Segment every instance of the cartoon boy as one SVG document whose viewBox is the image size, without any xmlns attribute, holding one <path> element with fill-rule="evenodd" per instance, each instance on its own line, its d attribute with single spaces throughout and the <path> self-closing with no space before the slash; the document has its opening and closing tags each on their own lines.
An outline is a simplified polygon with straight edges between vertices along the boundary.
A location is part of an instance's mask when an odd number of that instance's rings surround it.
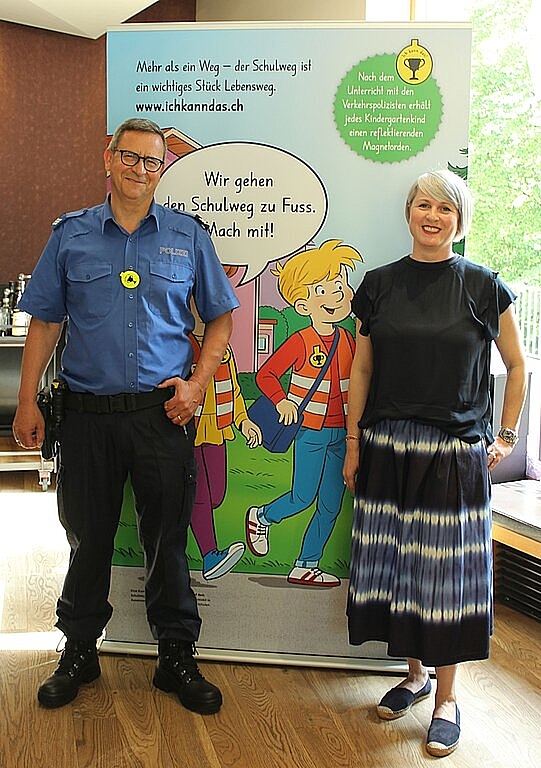
<svg viewBox="0 0 541 768">
<path fill-rule="evenodd" d="M 214 511 L 225 498 L 227 470 L 226 442 L 235 438 L 233 425 L 241 432 L 250 448 L 260 446 L 262 437 L 260 427 L 249 419 L 241 392 L 232 348 L 228 346 L 216 371 L 195 414 L 196 431 L 195 444 L 195 456 L 198 468 L 195 502 L 191 522 L 192 531 L 203 558 L 202 577 L 209 581 L 217 579 L 229 572 L 243 556 L 245 549 L 244 542 L 233 542 L 224 549 L 218 549 L 214 521 Z M 193 305 L 192 310 L 196 324 L 191 337 L 195 364 L 200 352 L 204 326 Z"/>
<path fill-rule="evenodd" d="M 278 264 L 278 289 L 283 297 L 299 314 L 310 318 L 310 325 L 289 337 L 262 366 L 255 377 L 258 386 L 275 404 L 281 422 L 288 425 L 302 417 L 302 423 L 294 442 L 293 478 L 291 491 L 261 507 L 251 507 L 246 514 L 246 536 L 249 549 L 255 556 L 265 556 L 269 550 L 269 534 L 272 526 L 307 509 L 317 497 L 316 509 L 305 533 L 300 554 L 287 578 L 291 584 L 321 587 L 333 587 L 341 584 L 338 577 L 320 570 L 319 562 L 340 510 L 344 491 L 342 469 L 345 453 L 345 433 L 349 376 L 354 352 L 354 340 L 350 332 L 336 325 L 350 314 L 353 291 L 348 282 L 347 270 L 363 259 L 353 247 L 342 244 L 340 240 L 327 240 L 321 247 L 296 254 L 282 268 Z M 300 415 L 299 406 L 331 354 L 332 358 L 316 391 Z M 291 380 L 286 394 L 279 378 L 291 369 Z"/>
</svg>

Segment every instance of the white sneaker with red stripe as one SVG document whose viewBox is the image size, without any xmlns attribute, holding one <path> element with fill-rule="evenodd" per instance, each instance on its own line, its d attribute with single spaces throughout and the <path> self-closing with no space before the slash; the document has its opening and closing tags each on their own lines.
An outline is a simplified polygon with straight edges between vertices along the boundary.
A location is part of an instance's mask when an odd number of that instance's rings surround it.
<svg viewBox="0 0 541 768">
<path fill-rule="evenodd" d="M 325 588 L 340 586 L 340 579 L 333 575 L 325 572 L 316 567 L 307 568 L 303 567 L 295 566 L 288 575 L 287 582 L 298 585 L 320 587 Z"/>
<path fill-rule="evenodd" d="M 250 551 L 255 555 L 259 557 L 264 556 L 269 552 L 269 526 L 264 524 L 259 521 L 258 515 L 259 507 L 253 506 L 248 511 L 246 517 L 246 538 Z"/>
</svg>

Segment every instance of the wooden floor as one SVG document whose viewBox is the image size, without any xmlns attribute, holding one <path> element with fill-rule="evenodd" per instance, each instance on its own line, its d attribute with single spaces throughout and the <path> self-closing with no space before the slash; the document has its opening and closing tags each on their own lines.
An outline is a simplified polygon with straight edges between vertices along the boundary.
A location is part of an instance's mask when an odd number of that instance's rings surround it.
<svg viewBox="0 0 541 768">
<path fill-rule="evenodd" d="M 0 603 L 2 607 L 0 633 L 0 768 L 226 768 L 395 768 L 423 766 L 435 761 L 424 752 L 423 742 L 431 714 L 432 701 L 422 701 L 405 717 L 393 723 L 378 720 L 374 706 L 386 689 L 398 681 L 393 677 L 359 671 L 208 662 L 199 663 L 205 675 L 222 688 L 225 704 L 217 715 L 203 717 L 186 712 L 175 698 L 152 688 L 154 658 L 101 654 L 102 678 L 83 688 L 75 702 L 55 711 L 39 707 L 35 693 L 40 682 L 54 670 L 58 656 L 54 649 L 58 636 L 51 632 L 56 597 L 65 569 L 67 549 L 57 520 L 42 513 L 43 503 L 36 472 L 0 472 Z M 463 723 L 460 748 L 442 762 L 448 768 L 536 768 L 541 765 L 541 624 L 499 604 L 490 660 L 461 665 L 459 676 L 459 700 Z"/>
</svg>

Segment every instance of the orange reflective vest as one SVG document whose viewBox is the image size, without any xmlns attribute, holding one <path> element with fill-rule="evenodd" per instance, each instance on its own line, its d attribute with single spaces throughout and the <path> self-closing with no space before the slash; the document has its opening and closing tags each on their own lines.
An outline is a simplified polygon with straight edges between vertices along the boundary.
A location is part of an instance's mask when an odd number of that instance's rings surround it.
<svg viewBox="0 0 541 768">
<path fill-rule="evenodd" d="M 232 362 L 232 353 L 230 347 L 227 347 L 223 357 L 213 377 L 205 394 L 205 401 L 209 388 L 214 386 L 214 393 L 216 405 L 216 426 L 220 431 L 233 424 L 234 402 L 233 384 L 230 366 Z M 189 337 L 191 341 L 194 352 L 194 364 L 197 363 L 201 349 L 196 339 L 192 336 Z M 204 401 L 197 408 L 195 414 L 196 426 L 203 409 Z"/>
<path fill-rule="evenodd" d="M 293 370 L 288 393 L 288 397 L 299 405 L 309 391 L 326 359 L 328 351 L 321 338 L 311 326 L 298 332 L 305 348 L 304 363 L 301 367 Z M 314 429 L 321 429 L 327 412 L 331 387 L 331 379 L 332 371 L 337 369 L 331 363 L 317 389 L 303 410 L 303 426 Z M 338 361 L 339 384 L 345 416 L 347 414 L 348 390 L 351 366 L 353 358 L 353 349 L 348 337 L 350 336 L 346 330 L 338 326 L 336 330 L 339 334 L 339 339 L 335 354 Z"/>
</svg>

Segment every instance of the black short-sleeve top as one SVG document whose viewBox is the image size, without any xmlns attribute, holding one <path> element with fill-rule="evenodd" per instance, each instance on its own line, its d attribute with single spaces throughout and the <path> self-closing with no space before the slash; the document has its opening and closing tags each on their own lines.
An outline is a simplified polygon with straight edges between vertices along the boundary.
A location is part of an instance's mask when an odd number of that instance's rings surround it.
<svg viewBox="0 0 541 768">
<path fill-rule="evenodd" d="M 438 262 L 421 262 L 408 257 L 367 272 L 352 301 L 352 311 L 361 322 L 361 334 L 370 337 L 373 348 L 374 367 L 368 399 L 360 424 L 361 428 L 383 419 L 411 419 L 436 426 L 471 443 L 483 438 L 492 441 L 490 379 L 490 361 L 491 343 L 499 334 L 499 317 L 517 297 L 495 272 L 456 255 L 447 260 Z"/>
</svg>

